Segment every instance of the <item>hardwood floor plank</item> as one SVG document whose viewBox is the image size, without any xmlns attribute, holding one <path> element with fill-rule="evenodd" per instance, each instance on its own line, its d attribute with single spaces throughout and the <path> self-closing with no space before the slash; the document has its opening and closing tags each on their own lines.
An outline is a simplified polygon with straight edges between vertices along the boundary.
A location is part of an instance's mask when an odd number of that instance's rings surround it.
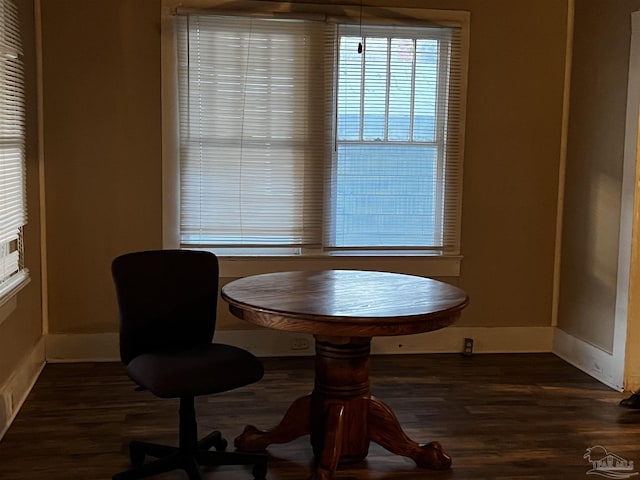
<svg viewBox="0 0 640 480">
<path fill-rule="evenodd" d="M 599 445 L 640 467 L 640 411 L 622 409 L 617 403 L 624 397 L 551 354 L 475 355 L 469 358 L 454 354 L 373 356 L 371 363 L 372 392 L 392 408 L 408 436 L 423 444 L 437 439 L 453 459 L 452 470 L 439 472 L 417 469 L 412 460 L 394 455 L 372 442 L 367 459 L 359 464 L 338 467 L 335 480 L 393 480 L 422 478 L 440 480 L 583 480 L 591 466 L 583 456 L 588 447 Z M 146 392 L 136 392 L 121 365 L 116 363 L 48 364 L 28 399 L 0 445 L 0 479 L 7 480 L 103 480 L 128 467 L 126 444 L 131 438 L 171 444 L 177 444 L 177 400 L 161 400 Z M 232 443 L 247 423 L 266 429 L 278 423 L 292 400 L 308 393 L 313 388 L 313 357 L 263 358 L 266 374 L 261 382 L 221 395 L 196 398 L 200 435 L 216 428 Z M 312 461 L 310 444 L 306 436 L 287 444 L 269 446 L 269 480 L 299 480 L 308 478 Z M 251 479 L 250 468 L 232 466 L 206 471 L 204 479 Z M 187 477 L 179 471 L 155 478 L 159 480 L 183 480 Z"/>
</svg>

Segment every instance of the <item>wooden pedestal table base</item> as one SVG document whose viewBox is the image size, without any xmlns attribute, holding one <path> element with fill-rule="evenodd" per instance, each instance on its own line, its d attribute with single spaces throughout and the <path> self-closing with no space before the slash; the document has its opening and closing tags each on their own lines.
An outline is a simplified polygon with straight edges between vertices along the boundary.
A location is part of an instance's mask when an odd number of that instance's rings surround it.
<svg viewBox="0 0 640 480">
<path fill-rule="evenodd" d="M 416 443 L 405 434 L 392 410 L 382 402 L 371 395 L 369 382 L 371 337 L 328 337 L 316 336 L 315 388 L 311 394 L 301 397 L 294 401 L 279 424 L 271 430 L 262 431 L 253 426 L 247 426 L 242 434 L 234 440 L 236 448 L 245 451 L 262 451 L 272 444 L 287 443 L 309 433 L 316 461 L 316 468 L 311 480 L 330 480 L 338 464 L 347 464 L 362 461 L 368 454 L 369 442 L 373 441 L 393 453 L 411 458 L 419 467 L 440 470 L 450 468 L 451 459 L 436 441 L 423 445 Z"/>
<path fill-rule="evenodd" d="M 420 468 L 448 469 L 452 461 L 436 441 L 422 446 L 408 438 L 390 408 L 371 395 L 369 382 L 371 338 L 378 336 L 407 335 L 428 332 L 447 327 L 457 319 L 468 302 L 466 292 L 452 285 L 423 277 L 387 272 L 350 270 L 324 270 L 267 273 L 234 280 L 222 288 L 221 296 L 229 305 L 229 311 L 236 317 L 266 328 L 314 335 L 316 344 L 315 385 L 312 393 L 293 402 L 278 426 L 263 432 L 250 425 L 235 441 L 236 448 L 247 451 L 260 451 L 275 443 L 286 443 L 309 433 L 316 462 L 313 480 L 331 480 L 338 463 L 346 464 L 360 461 L 367 457 L 370 440 L 394 453 L 412 458 Z"/>
</svg>

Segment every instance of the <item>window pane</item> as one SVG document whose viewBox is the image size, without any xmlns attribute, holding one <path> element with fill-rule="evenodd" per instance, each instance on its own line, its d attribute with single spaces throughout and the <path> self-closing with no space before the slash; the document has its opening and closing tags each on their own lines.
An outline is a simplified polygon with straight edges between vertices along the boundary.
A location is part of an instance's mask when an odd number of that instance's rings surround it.
<svg viewBox="0 0 640 480">
<path fill-rule="evenodd" d="M 343 247 L 352 246 L 433 246 L 439 243 L 436 237 L 435 216 L 437 193 L 437 147 L 421 145 L 412 145 L 372 144 L 342 145 L 338 146 L 336 229 L 336 244 Z"/>
<path fill-rule="evenodd" d="M 429 142 L 435 141 L 436 133 L 436 128 L 435 124 L 438 88 L 438 52 L 439 40 L 417 40 L 416 56 L 414 120 L 413 140 Z"/>
<path fill-rule="evenodd" d="M 393 141 L 410 141 L 411 117 L 411 111 L 413 96 L 414 41 L 410 39 L 391 39 L 389 108 L 388 129 L 388 140 Z"/>
<path fill-rule="evenodd" d="M 349 37 L 345 36 L 340 38 L 340 48 L 339 52 L 340 66 L 338 77 L 338 138 L 342 140 L 360 140 L 362 81 L 362 62 L 363 56 L 357 52 L 360 41 L 360 37 Z"/>
<path fill-rule="evenodd" d="M 365 56 L 364 103 L 364 116 L 363 139 L 380 141 L 385 139 L 387 92 L 388 50 L 388 42 L 386 38 L 367 38 L 365 41 L 365 47 L 363 55 Z"/>
</svg>

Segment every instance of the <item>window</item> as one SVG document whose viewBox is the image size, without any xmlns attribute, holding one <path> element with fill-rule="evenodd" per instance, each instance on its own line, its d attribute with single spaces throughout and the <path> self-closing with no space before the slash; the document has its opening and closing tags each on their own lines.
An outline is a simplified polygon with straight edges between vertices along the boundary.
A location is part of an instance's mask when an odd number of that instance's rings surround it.
<svg viewBox="0 0 640 480">
<path fill-rule="evenodd" d="M 336 248 L 402 248 L 457 251 L 457 211 L 447 210 L 447 202 L 456 201 L 460 192 L 458 184 L 458 158 L 446 158 L 452 152 L 447 147 L 447 128 L 454 126 L 448 115 L 450 98 L 450 72 L 455 55 L 451 29 L 367 27 L 361 37 L 359 27 L 340 26 L 339 31 L 336 158 L 333 174 L 335 179 L 331 197 L 335 202 L 328 246 Z"/>
<path fill-rule="evenodd" d="M 185 248 L 210 248 L 219 253 L 234 254 L 367 252 L 374 255 L 392 251 L 458 255 L 459 243 L 465 76 L 462 26 L 448 22 L 405 22 L 401 25 L 377 24 L 376 20 L 360 24 L 347 17 L 317 19 L 188 14 L 177 16 L 179 113 L 180 243 Z"/>
<path fill-rule="evenodd" d="M 28 271 L 24 268 L 23 257 L 23 228 L 26 222 L 25 165 L 25 116 L 22 55 L 17 8 L 10 0 L 0 0 L 0 303 L 5 300 L 28 279 Z"/>
</svg>

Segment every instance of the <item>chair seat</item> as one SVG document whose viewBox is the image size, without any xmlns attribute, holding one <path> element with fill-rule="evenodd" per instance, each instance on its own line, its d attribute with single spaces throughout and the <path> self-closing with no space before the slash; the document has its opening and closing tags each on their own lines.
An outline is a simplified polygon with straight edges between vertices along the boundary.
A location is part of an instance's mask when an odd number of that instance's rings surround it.
<svg viewBox="0 0 640 480">
<path fill-rule="evenodd" d="M 213 394 L 227 391 L 253 383 L 261 379 L 264 372 L 261 362 L 252 354 L 238 347 L 222 344 L 212 343 L 169 352 L 141 354 L 127 364 L 127 372 L 134 382 L 161 398 L 173 398 Z"/>
</svg>

